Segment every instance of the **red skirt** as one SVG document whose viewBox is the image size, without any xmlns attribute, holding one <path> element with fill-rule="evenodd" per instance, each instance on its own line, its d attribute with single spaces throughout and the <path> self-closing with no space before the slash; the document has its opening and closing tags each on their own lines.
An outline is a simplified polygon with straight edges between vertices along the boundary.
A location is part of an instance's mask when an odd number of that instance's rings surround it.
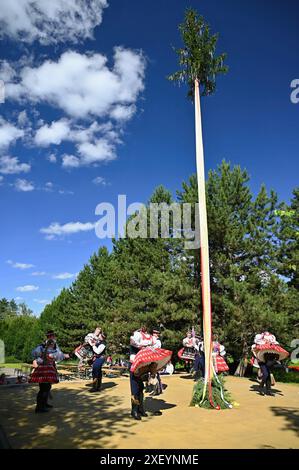
<svg viewBox="0 0 299 470">
<path fill-rule="evenodd" d="M 130 371 L 138 375 L 138 370 L 143 367 L 152 363 L 157 363 L 157 370 L 160 370 L 164 368 L 166 364 L 170 361 L 172 355 L 172 351 L 167 350 L 159 348 L 146 347 L 137 353 L 131 367 Z"/>
<path fill-rule="evenodd" d="M 31 375 L 28 381 L 30 383 L 57 383 L 60 381 L 59 380 L 56 368 L 52 365 L 39 365 L 31 374 Z"/>
<path fill-rule="evenodd" d="M 279 358 L 279 360 L 283 360 L 289 356 L 289 353 L 280 346 L 276 344 L 266 343 L 267 344 L 260 345 L 256 345 L 256 347 L 252 350 L 259 361 L 264 362 L 264 355 L 265 353 L 278 354 Z"/>
<path fill-rule="evenodd" d="M 215 367 L 216 373 L 220 373 L 224 372 L 229 371 L 229 368 L 223 357 L 221 355 L 217 355 L 216 358 L 216 362 Z"/>
</svg>

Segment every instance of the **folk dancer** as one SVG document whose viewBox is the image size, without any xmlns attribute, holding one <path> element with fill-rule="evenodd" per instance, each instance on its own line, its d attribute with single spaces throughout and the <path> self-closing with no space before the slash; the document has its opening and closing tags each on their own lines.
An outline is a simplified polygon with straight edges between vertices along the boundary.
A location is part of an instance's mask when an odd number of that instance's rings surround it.
<svg viewBox="0 0 299 470">
<path fill-rule="evenodd" d="M 154 340 L 148 332 L 146 327 L 144 326 L 139 330 L 134 332 L 130 339 L 130 360 L 131 364 L 130 373 L 131 403 L 131 416 L 137 420 L 141 420 L 141 417 L 146 417 L 147 415 L 144 408 L 144 383 L 148 378 L 149 373 L 153 378 L 159 370 L 163 369 L 171 358 L 172 352 L 158 347 L 154 348 L 153 345 Z M 162 415 L 161 411 L 155 411 L 153 415 Z M 159 345 L 158 338 L 157 339 L 157 345 Z"/>
<path fill-rule="evenodd" d="M 195 353 L 194 368 L 194 379 L 197 380 L 201 378 L 204 378 L 205 374 L 205 361 L 204 346 L 203 339 L 200 335 L 195 335 L 194 342 Z"/>
<path fill-rule="evenodd" d="M 134 360 L 137 353 L 142 349 L 146 347 L 154 345 L 153 344 L 153 339 L 151 334 L 147 332 L 147 327 L 143 325 L 139 330 L 134 331 L 133 335 L 130 338 L 130 362 L 132 363 Z"/>
<path fill-rule="evenodd" d="M 90 392 L 97 392 L 101 390 L 102 380 L 102 367 L 105 361 L 105 351 L 106 347 L 105 338 L 105 334 L 101 333 L 96 342 L 92 344 L 93 357 L 92 362 L 92 371 L 93 385 Z"/>
<path fill-rule="evenodd" d="M 97 341 L 102 339 L 101 334 L 102 336 L 102 330 L 98 325 L 93 333 L 89 333 L 85 336 L 83 344 L 81 344 L 75 349 L 74 353 L 79 359 L 78 368 L 79 372 L 83 367 L 86 362 L 91 364 L 92 363 L 93 353 L 93 347 L 96 343 Z"/>
<path fill-rule="evenodd" d="M 226 372 L 230 369 L 229 368 L 225 360 L 224 361 L 224 357 L 226 354 L 225 347 L 219 343 L 217 334 L 213 336 L 212 349 L 212 357 L 215 370 L 216 373 L 221 373 Z"/>
<path fill-rule="evenodd" d="M 58 383 L 59 380 L 55 362 L 70 358 L 68 354 L 64 354 L 57 345 L 54 331 L 51 330 L 46 333 L 46 341 L 38 346 L 32 351 L 33 363 L 34 369 L 29 379 L 29 382 L 39 384 L 39 391 L 37 395 L 37 402 L 35 410 L 36 413 L 43 413 L 49 411 L 53 406 L 48 403 L 49 396 L 52 384 L 54 383 Z"/>
<path fill-rule="evenodd" d="M 160 374 L 161 373 L 157 372 L 154 377 L 152 374 L 149 374 L 149 378 L 148 385 L 153 387 L 153 389 L 151 395 L 155 396 L 163 393 L 163 386 L 161 380 Z M 160 350 L 162 346 L 160 338 L 160 331 L 156 329 L 152 329 L 152 334 L 153 348 L 155 349 L 160 348 Z"/>
<path fill-rule="evenodd" d="M 260 386 L 260 395 L 264 396 L 265 394 L 264 388 L 266 385 L 266 395 L 274 396 L 271 390 L 271 385 L 275 385 L 275 380 L 272 372 L 274 368 L 284 368 L 280 361 L 288 357 L 289 353 L 280 346 L 275 336 L 268 332 L 264 332 L 255 336 L 254 343 L 251 348 L 254 356 L 253 365 L 259 368 L 259 374 L 261 379 Z"/>
<path fill-rule="evenodd" d="M 178 353 L 178 357 L 181 359 L 185 360 L 186 364 L 186 370 L 189 372 L 192 367 L 193 362 L 195 358 L 194 338 L 191 331 L 188 331 L 186 337 L 183 339 L 182 344 L 183 342 L 183 347 Z"/>
</svg>

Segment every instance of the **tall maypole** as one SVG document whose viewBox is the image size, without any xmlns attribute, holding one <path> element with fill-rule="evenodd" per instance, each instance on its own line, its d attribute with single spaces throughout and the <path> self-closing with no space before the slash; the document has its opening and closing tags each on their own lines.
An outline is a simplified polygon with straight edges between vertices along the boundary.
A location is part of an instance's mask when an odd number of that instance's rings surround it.
<svg viewBox="0 0 299 470">
<path fill-rule="evenodd" d="M 204 21 L 193 9 L 186 10 L 185 20 L 179 27 L 184 45 L 181 49 L 176 50 L 179 60 L 180 70 L 168 77 L 170 80 L 185 83 L 189 86 L 188 97 L 194 101 L 195 115 L 196 159 L 196 167 L 198 187 L 198 199 L 200 231 L 201 282 L 203 321 L 203 327 L 205 362 L 205 377 L 201 400 L 201 404 L 206 400 L 207 392 L 210 405 L 214 407 L 212 392 L 212 382 L 214 370 L 212 359 L 212 326 L 211 303 L 210 278 L 209 246 L 206 201 L 204 158 L 200 95 L 211 95 L 216 89 L 215 77 L 219 73 L 226 73 L 227 67 L 223 64 L 226 54 L 215 57 L 215 52 L 218 35 L 210 35 L 209 27 Z"/>
</svg>

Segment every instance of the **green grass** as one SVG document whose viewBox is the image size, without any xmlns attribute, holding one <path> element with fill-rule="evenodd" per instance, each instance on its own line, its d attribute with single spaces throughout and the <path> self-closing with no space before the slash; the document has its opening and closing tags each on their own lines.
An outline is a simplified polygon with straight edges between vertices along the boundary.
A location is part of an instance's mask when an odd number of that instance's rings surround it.
<svg viewBox="0 0 299 470">
<path fill-rule="evenodd" d="M 25 366 L 29 367 L 30 365 L 31 364 L 26 364 L 21 362 L 15 363 L 0 363 L 0 368 L 5 368 L 20 369 Z"/>
</svg>

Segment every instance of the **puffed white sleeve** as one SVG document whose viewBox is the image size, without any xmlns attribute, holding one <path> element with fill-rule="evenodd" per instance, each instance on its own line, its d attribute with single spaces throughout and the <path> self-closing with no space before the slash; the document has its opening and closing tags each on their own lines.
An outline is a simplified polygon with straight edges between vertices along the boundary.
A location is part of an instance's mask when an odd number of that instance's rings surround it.
<svg viewBox="0 0 299 470">
<path fill-rule="evenodd" d="M 104 344 L 100 344 L 99 346 L 95 346 L 94 344 L 93 349 L 93 350 L 95 353 L 96 354 L 101 354 L 104 350 L 106 347 L 106 345 Z"/>
<path fill-rule="evenodd" d="M 130 338 L 130 343 L 131 345 L 136 347 L 140 347 L 140 342 L 141 336 L 139 332 L 137 331 L 135 332 L 134 332 L 132 336 Z"/>
</svg>

